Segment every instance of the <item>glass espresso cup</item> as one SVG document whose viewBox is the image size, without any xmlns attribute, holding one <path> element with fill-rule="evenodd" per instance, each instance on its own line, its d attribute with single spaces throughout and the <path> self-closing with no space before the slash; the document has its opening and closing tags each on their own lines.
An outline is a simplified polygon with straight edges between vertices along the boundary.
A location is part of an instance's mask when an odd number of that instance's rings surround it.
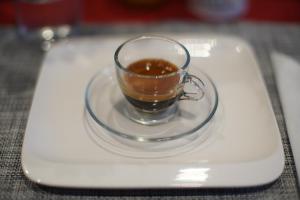
<svg viewBox="0 0 300 200">
<path fill-rule="evenodd" d="M 187 72 L 190 60 L 190 56 L 188 51 L 183 45 L 176 41 L 167 37 L 152 35 L 143 35 L 126 41 L 118 47 L 114 55 L 116 70 L 119 86 L 127 101 L 124 111 L 128 118 L 136 122 L 146 125 L 151 125 L 168 122 L 178 113 L 178 102 L 181 100 L 188 100 L 199 101 L 204 95 L 203 82 L 197 77 Z"/>
</svg>

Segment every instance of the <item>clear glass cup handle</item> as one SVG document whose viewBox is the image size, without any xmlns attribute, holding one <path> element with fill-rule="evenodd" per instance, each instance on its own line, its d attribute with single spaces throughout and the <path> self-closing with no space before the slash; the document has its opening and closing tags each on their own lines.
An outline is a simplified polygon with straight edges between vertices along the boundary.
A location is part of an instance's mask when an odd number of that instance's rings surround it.
<svg viewBox="0 0 300 200">
<path fill-rule="evenodd" d="M 184 77 L 182 87 L 182 91 L 179 100 L 191 100 L 196 101 L 200 100 L 204 97 L 205 93 L 204 90 L 205 85 L 203 81 L 199 78 L 198 77 L 187 73 Z M 194 91 L 191 92 L 185 89 L 186 87 L 187 86 L 188 86 L 194 90 Z"/>
</svg>

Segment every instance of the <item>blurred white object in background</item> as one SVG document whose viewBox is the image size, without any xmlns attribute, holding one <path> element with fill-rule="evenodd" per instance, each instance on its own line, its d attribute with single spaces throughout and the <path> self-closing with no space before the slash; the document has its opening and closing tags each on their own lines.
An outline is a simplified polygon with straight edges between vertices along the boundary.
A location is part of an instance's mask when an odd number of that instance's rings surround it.
<svg viewBox="0 0 300 200">
<path fill-rule="evenodd" d="M 271 57 L 274 69 L 276 80 L 278 90 L 283 110 L 288 133 L 289 139 L 291 145 L 299 182 L 300 182 L 300 105 L 299 101 L 300 97 L 300 65 L 296 60 L 289 56 L 278 52 L 272 52 Z"/>
<path fill-rule="evenodd" d="M 189 5 L 188 5 L 191 12 L 198 16 L 199 16 L 208 21 L 222 22 L 225 21 L 238 18 L 239 17 L 246 13 L 248 5 L 248 0 L 189 0 Z"/>
</svg>

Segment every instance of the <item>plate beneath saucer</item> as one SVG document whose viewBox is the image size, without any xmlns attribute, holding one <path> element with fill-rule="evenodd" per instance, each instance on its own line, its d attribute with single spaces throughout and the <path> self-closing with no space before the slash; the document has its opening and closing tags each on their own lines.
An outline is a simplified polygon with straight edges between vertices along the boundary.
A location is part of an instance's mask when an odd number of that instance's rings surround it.
<svg viewBox="0 0 300 200">
<path fill-rule="evenodd" d="M 282 172 L 284 164 L 283 150 L 280 135 L 264 83 L 251 47 L 242 40 L 235 38 L 210 35 L 190 35 L 171 35 L 171 37 L 178 40 L 188 48 L 192 57 L 190 71 L 192 73 L 200 69 L 209 75 L 214 81 L 219 93 L 220 105 L 222 109 L 218 110 L 214 123 L 218 124 L 218 129 L 214 129 L 206 140 L 198 143 L 194 148 L 182 153 L 162 158 L 136 157 L 125 156 L 101 147 L 88 133 L 85 127 L 84 94 L 86 86 L 91 77 L 102 68 L 109 66 L 113 67 L 113 54 L 118 45 L 130 37 L 102 37 L 75 39 L 58 43 L 50 50 L 45 59 L 37 85 L 24 138 L 22 153 L 22 166 L 25 175 L 33 181 L 44 185 L 68 187 L 103 188 L 151 188 L 186 187 L 236 187 L 260 185 L 268 183 L 276 179 Z"/>
</svg>

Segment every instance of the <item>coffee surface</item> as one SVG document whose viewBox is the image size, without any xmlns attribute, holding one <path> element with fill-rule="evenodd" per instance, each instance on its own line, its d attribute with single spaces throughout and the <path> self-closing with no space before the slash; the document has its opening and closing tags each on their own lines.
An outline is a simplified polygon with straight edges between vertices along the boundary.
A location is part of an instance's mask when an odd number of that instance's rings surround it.
<svg viewBox="0 0 300 200">
<path fill-rule="evenodd" d="M 172 63 L 168 61 L 161 59 L 143 59 L 130 64 L 127 68 L 127 70 L 134 73 L 142 75 L 146 75 L 157 76 L 166 75 L 178 71 L 178 67 Z"/>
</svg>

